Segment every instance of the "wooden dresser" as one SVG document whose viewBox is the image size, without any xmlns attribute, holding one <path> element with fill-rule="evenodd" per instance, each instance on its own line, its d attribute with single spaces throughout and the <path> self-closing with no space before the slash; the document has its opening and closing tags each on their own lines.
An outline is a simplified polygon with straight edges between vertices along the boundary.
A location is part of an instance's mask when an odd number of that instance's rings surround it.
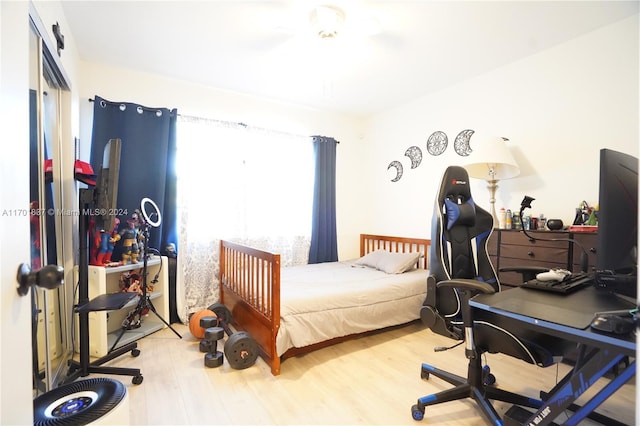
<svg viewBox="0 0 640 426">
<path fill-rule="evenodd" d="M 579 242 L 584 248 L 587 251 L 589 260 L 589 271 L 593 273 L 596 269 L 597 253 L 597 233 L 572 233 L 571 237 Z M 580 271 L 580 263 L 581 251 L 578 247 L 574 247 L 572 255 L 572 271 Z"/>
<path fill-rule="evenodd" d="M 559 268 L 568 269 L 578 273 L 580 269 L 580 263 L 581 249 L 566 239 L 575 239 L 589 252 L 589 268 L 591 272 L 595 269 L 596 259 L 597 233 L 571 233 L 567 231 L 527 231 L 533 237 L 548 240 L 552 239 L 561 241 L 530 240 L 522 231 L 494 229 L 493 233 L 488 243 L 488 251 L 494 266 L 497 271 L 501 268 L 519 266 L 537 266 L 549 268 Z M 521 282 L 521 274 L 513 272 L 498 272 L 500 282 L 505 285 L 516 286 Z"/>
</svg>

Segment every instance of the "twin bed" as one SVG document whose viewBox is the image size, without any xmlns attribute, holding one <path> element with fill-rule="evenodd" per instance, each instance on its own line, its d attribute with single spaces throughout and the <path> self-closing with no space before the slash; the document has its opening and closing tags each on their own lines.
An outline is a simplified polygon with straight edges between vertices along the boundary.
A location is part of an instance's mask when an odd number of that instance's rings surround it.
<svg viewBox="0 0 640 426">
<path fill-rule="evenodd" d="M 428 272 L 428 255 L 430 240 L 426 239 L 360 234 L 360 259 L 280 268 L 280 255 L 222 240 L 220 248 L 220 299 L 230 311 L 235 328 L 249 332 L 258 344 L 260 356 L 270 365 L 272 375 L 280 375 L 280 363 L 284 359 L 337 343 L 363 333 L 410 322 L 419 318 L 419 312 L 426 295 L 426 280 Z"/>
</svg>

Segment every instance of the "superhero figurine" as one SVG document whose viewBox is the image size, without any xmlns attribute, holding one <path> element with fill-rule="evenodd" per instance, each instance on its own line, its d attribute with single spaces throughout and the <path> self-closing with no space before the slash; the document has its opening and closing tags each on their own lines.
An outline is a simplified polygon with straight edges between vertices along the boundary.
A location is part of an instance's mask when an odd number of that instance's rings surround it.
<svg viewBox="0 0 640 426">
<path fill-rule="evenodd" d="M 105 230 L 101 230 L 97 233 L 95 243 L 97 247 L 97 251 L 94 265 L 101 266 L 106 266 L 112 263 L 111 257 L 114 249 L 115 244 L 120 238 L 118 234 L 119 221 L 116 217 L 113 229 L 109 232 Z"/>
<path fill-rule="evenodd" d="M 123 243 L 122 260 L 122 264 L 125 265 L 131 263 L 133 264 L 138 263 L 139 249 L 138 243 L 139 237 L 137 216 L 128 220 L 127 221 L 128 226 L 125 228 L 117 235 L 116 240 L 122 239 Z"/>
</svg>

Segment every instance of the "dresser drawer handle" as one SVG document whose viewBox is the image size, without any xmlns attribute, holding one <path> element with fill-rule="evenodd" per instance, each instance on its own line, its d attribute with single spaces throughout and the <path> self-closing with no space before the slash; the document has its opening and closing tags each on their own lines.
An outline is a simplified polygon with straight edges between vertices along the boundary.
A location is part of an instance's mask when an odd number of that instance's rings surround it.
<svg viewBox="0 0 640 426">
<path fill-rule="evenodd" d="M 535 256 L 534 253 L 535 252 L 529 251 L 527 254 L 528 256 L 533 257 Z"/>
</svg>

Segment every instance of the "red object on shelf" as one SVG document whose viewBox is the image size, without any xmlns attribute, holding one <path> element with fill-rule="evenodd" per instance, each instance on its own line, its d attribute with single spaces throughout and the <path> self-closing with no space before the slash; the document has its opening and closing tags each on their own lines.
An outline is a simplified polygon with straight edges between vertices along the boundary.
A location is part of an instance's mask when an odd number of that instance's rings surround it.
<svg viewBox="0 0 640 426">
<path fill-rule="evenodd" d="M 568 228 L 570 232 L 597 232 L 598 230 L 598 226 L 596 225 L 572 225 Z"/>
</svg>

